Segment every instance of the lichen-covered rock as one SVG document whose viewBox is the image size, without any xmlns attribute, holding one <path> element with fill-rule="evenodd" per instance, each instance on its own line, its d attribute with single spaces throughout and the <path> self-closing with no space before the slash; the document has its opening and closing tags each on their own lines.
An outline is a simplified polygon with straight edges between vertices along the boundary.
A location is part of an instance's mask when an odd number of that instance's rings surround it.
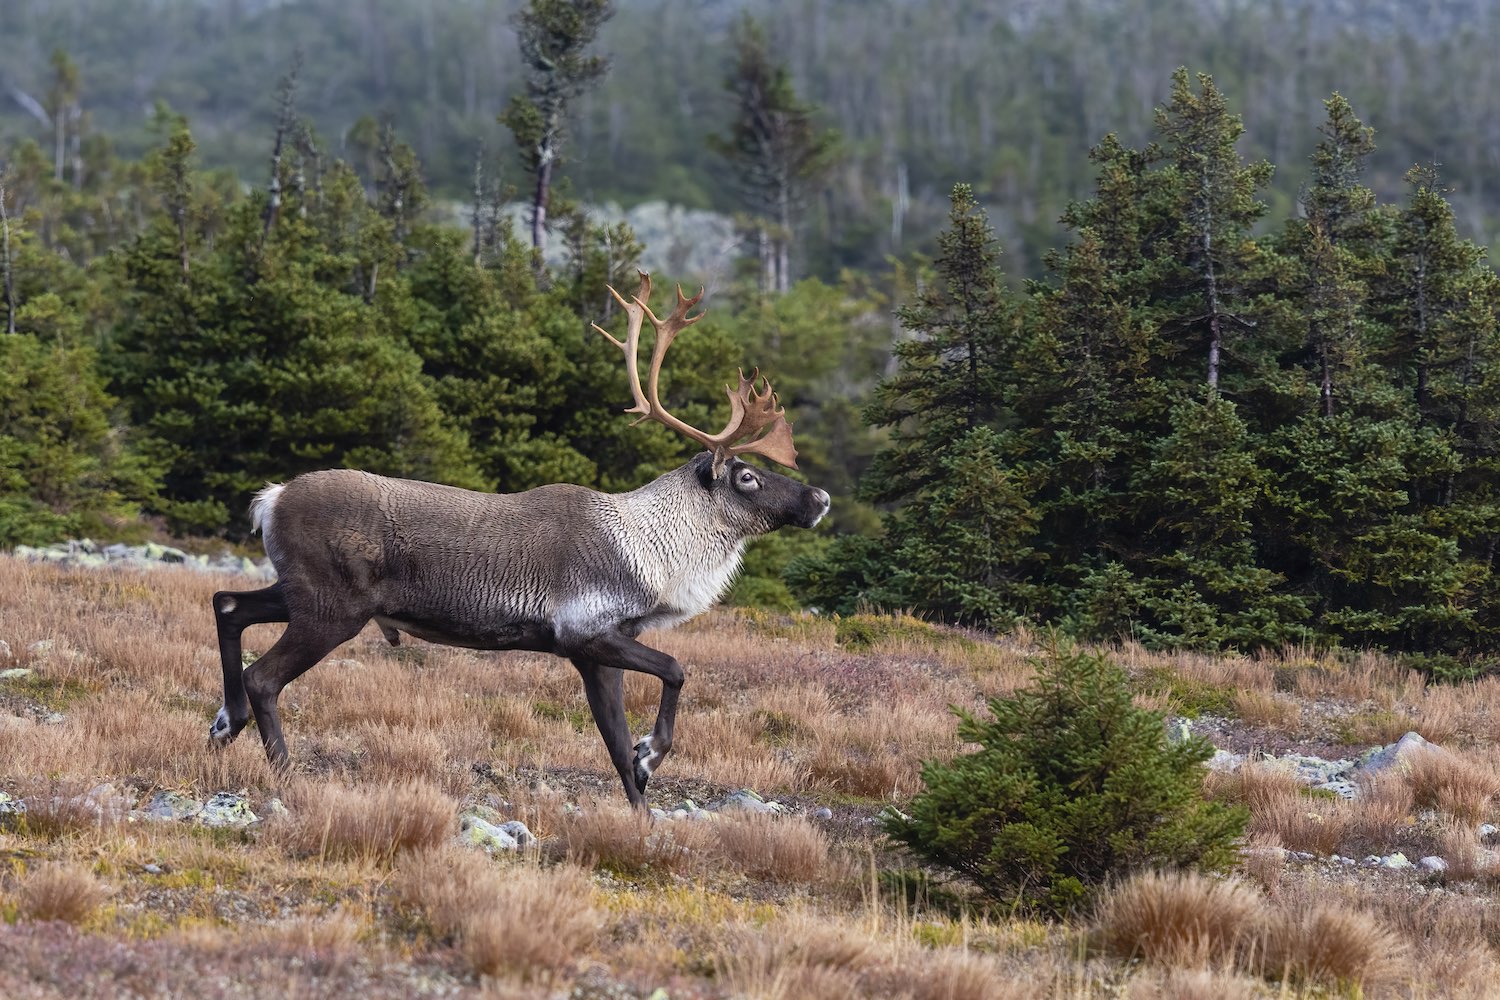
<svg viewBox="0 0 1500 1000">
<path fill-rule="evenodd" d="M 467 845 L 480 848 L 491 854 L 501 851 L 516 851 L 521 845 L 520 840 L 509 831 L 471 812 L 466 812 L 460 816 L 459 841 Z M 526 830 L 527 838 L 531 837 L 530 832 Z"/>
<path fill-rule="evenodd" d="M 23 679 L 32 675 L 33 671 L 27 668 L 21 668 L 17 667 L 0 670 L 0 681 L 11 681 Z"/>
<path fill-rule="evenodd" d="M 244 828 L 259 821 L 259 817 L 253 812 L 248 801 L 243 795 L 229 792 L 219 792 L 210 798 L 196 815 L 198 822 L 205 826 L 217 828 Z"/>
<path fill-rule="evenodd" d="M 1409 869 L 1415 866 L 1400 852 L 1396 852 L 1380 859 L 1380 867 L 1391 870 L 1398 870 Z"/>
<path fill-rule="evenodd" d="M 709 807 L 710 811 L 727 812 L 775 813 L 782 814 L 790 811 L 787 807 L 778 802 L 764 800 L 754 789 L 743 788 L 731 793 L 717 803 Z"/>
<path fill-rule="evenodd" d="M 203 803 L 189 796 L 174 791 L 161 791 L 156 794 L 141 813 L 146 818 L 165 821 L 175 821 L 187 819 L 200 814 L 204 808 Z"/>
<path fill-rule="evenodd" d="M 14 817 L 24 814 L 27 810 L 25 802 L 19 799 L 14 798 L 4 791 L 0 791 L 0 828 L 3 828 L 7 821 Z"/>
</svg>

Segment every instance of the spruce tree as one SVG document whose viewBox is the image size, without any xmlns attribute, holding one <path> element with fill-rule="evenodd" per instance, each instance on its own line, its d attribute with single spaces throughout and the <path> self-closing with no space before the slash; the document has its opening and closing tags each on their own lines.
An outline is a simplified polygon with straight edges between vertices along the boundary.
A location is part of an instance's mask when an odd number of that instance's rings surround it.
<svg viewBox="0 0 1500 1000">
<path fill-rule="evenodd" d="M 862 488 L 868 498 L 881 503 L 908 498 L 940 476 L 941 457 L 965 434 L 982 426 L 997 427 L 1008 422 L 1007 361 L 1015 331 L 1015 308 L 998 265 L 1000 252 L 987 219 L 968 185 L 958 184 L 953 189 L 948 230 L 939 235 L 934 277 L 913 303 L 898 310 L 897 316 L 912 336 L 895 347 L 899 370 L 879 385 L 865 415 L 868 423 L 892 428 L 892 445 L 878 457 Z"/>
</svg>

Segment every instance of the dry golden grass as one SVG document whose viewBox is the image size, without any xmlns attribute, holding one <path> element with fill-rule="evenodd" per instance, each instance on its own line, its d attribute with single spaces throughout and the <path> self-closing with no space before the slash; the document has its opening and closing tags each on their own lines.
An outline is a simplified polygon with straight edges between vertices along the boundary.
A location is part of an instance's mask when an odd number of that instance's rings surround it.
<svg viewBox="0 0 1500 1000">
<path fill-rule="evenodd" d="M 484 976 L 510 976 L 525 982 L 551 982 L 577 965 L 601 925 L 601 916 L 594 906 L 594 891 L 585 870 L 568 864 L 544 868 L 529 863 L 497 864 L 475 854 L 450 848 L 413 853 L 404 858 L 391 880 L 399 901 L 420 911 L 438 936 L 454 939 L 473 970 Z"/>
<path fill-rule="evenodd" d="M 90 872 L 76 865 L 47 864 L 27 871 L 20 879 L 16 892 L 17 911 L 23 918 L 40 921 L 58 920 L 74 924 L 85 922 L 96 912 L 105 899 L 105 889 Z"/>
<path fill-rule="evenodd" d="M 1202 969 L 1171 969 L 1145 973 L 1132 980 L 1125 995 L 1128 1000 L 1248 1000 L 1268 996 L 1263 984 L 1245 976 Z"/>
<path fill-rule="evenodd" d="M 594 802 L 562 815 L 559 832 L 561 846 L 569 858 L 579 863 L 627 873 L 684 871 L 704 866 L 709 861 L 717 839 L 707 823 L 689 821 L 656 823 L 647 815 L 616 802 Z"/>
<path fill-rule="evenodd" d="M 1282 914 L 1271 926 L 1265 942 L 1264 965 L 1267 973 L 1301 982 L 1327 984 L 1346 989 L 1377 991 L 1394 979 L 1400 970 L 1405 951 L 1403 942 L 1393 931 L 1362 910 L 1330 902 L 1309 902 L 1299 910 Z"/>
<path fill-rule="evenodd" d="M 1410 786 L 1417 805 L 1436 809 L 1471 823 L 1479 823 L 1491 814 L 1495 798 L 1500 792 L 1500 771 L 1492 756 L 1488 758 L 1461 751 L 1443 751 L 1424 749 L 1407 756 L 1400 764 L 1400 769 Z"/>
<path fill-rule="evenodd" d="M 711 823 L 719 851 L 736 868 L 756 877 L 772 878 L 791 883 L 807 883 L 819 881 L 829 869 L 829 842 L 825 834 L 801 817 L 760 814 L 727 815 Z"/>
<path fill-rule="evenodd" d="M 419 781 L 357 789 L 334 783 L 306 781 L 289 788 L 286 799 L 290 814 L 271 825 L 269 834 L 286 849 L 305 856 L 360 860 L 389 864 L 398 853 L 432 847 L 453 836 L 456 826 L 457 803 L 434 787 Z"/>
<path fill-rule="evenodd" d="M 1303 730 L 1302 707 L 1292 698 L 1281 693 L 1250 689 L 1235 692 L 1231 697 L 1231 703 L 1235 716 L 1247 724 L 1266 727 L 1291 734 L 1297 734 Z"/>
<path fill-rule="evenodd" d="M 1101 902 L 1097 916 L 1101 944 L 1110 952 L 1126 960 L 1137 958 L 1168 966 L 1228 968 L 1237 964 L 1253 952 L 1265 918 L 1265 901 L 1257 891 L 1238 881 L 1212 879 L 1193 873 L 1150 873 L 1132 878 L 1109 891 Z"/>
<path fill-rule="evenodd" d="M 1466 817 L 1481 812 L 1500 727 L 1500 679 L 1432 686 L 1377 654 L 1331 656 L 1307 649 L 1264 658 L 1160 654 L 1127 644 L 1117 654 L 1132 671 L 1228 698 L 1241 723 L 1325 739 L 1335 730 L 1314 696 L 1368 727 L 1416 728 L 1474 766 L 1450 776 L 1416 770 L 1370 786 L 1356 803 L 1308 797 L 1287 774 L 1260 765 L 1207 779 L 1212 792 L 1250 805 L 1253 848 L 1412 850 L 1413 839 L 1450 858 L 1444 906 L 1425 910 L 1391 889 L 1419 879 L 1350 872 L 1333 898 L 1307 889 L 1310 867 L 1285 865 L 1276 851 L 1246 852 L 1247 881 L 1265 887 L 1258 941 L 1276 940 L 1294 980 L 1248 957 L 1232 968 L 1165 965 L 1222 947 L 1185 931 L 1179 958 L 1137 965 L 1080 951 L 1082 928 L 967 913 L 956 916 L 876 890 L 863 874 L 894 860 L 865 819 L 918 790 L 921 759 L 959 751 L 951 704 L 972 708 L 1027 681 L 1037 647 L 1024 633 L 997 641 L 920 628 L 857 650 L 839 647 L 831 621 L 722 611 L 674 632 L 644 637 L 688 668 L 674 751 L 651 786 L 655 805 L 748 787 L 803 808 L 833 804 L 838 819 L 822 826 L 794 817 L 722 816 L 718 821 L 646 823 L 626 808 L 571 665 L 552 657 L 449 649 L 409 640 L 392 650 L 372 627 L 289 687 L 281 700 L 295 773 L 282 777 L 268 769 L 253 727 L 227 751 L 209 752 L 203 737 L 222 696 L 209 596 L 247 581 L 188 573 L 76 572 L 0 559 L 0 629 L 31 678 L 0 684 L 0 788 L 29 802 L 27 818 L 0 830 L 0 915 L 0 951 L 26 956 L 22 976 L 44 983 L 59 959 L 110 966 L 121 983 L 138 967 L 226 968 L 293 996 L 406 996 L 406 980 L 368 990 L 371 969 L 401 970 L 459 996 L 565 995 L 573 986 L 647 996 L 658 984 L 680 996 L 1048 997 L 1324 996 L 1340 978 L 1371 996 L 1465 996 L 1465 979 L 1492 980 L 1500 954 L 1492 877 Z M 87 803 L 88 792 L 107 782 L 128 806 L 165 787 L 198 795 L 243 788 L 259 813 L 274 794 L 291 810 L 245 833 L 132 821 Z M 34 873 L 59 865 L 110 896 L 66 947 L 14 935 L 67 927 L 24 918 L 19 865 Z M 544 843 L 523 859 L 489 858 L 453 844 L 459 809 L 480 803 L 526 822 Z M 632 732 L 648 731 L 661 690 L 651 678 L 629 676 L 625 690 Z M 1365 946 L 1392 931 L 1410 944 L 1408 967 L 1391 972 Z M 245 634 L 246 649 L 266 650 L 280 626 L 257 626 Z M 1315 900 L 1362 916 L 1343 925 L 1317 913 Z M 1191 927 L 1202 915 L 1167 909 L 1151 919 Z M 1440 825 L 1413 818 L 1424 802 L 1451 816 Z"/>
</svg>

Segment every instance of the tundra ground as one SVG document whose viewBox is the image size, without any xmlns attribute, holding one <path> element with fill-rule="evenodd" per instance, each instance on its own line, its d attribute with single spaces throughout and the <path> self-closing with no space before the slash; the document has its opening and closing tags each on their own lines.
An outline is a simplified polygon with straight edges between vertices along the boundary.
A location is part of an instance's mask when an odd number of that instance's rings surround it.
<svg viewBox="0 0 1500 1000">
<path fill-rule="evenodd" d="M 1241 798 L 1253 812 L 1241 871 L 1228 879 L 1145 877 L 1120 885 L 1094 917 L 1053 924 L 994 910 L 885 843 L 876 816 L 919 790 L 921 760 L 959 752 L 950 705 L 975 707 L 1026 682 L 1037 647 L 1025 634 L 990 640 L 898 618 L 817 619 L 725 610 L 647 641 L 676 655 L 688 668 L 674 752 L 651 782 L 652 805 L 710 802 L 743 787 L 791 807 L 788 815 L 646 822 L 628 812 L 570 664 L 547 656 L 454 650 L 409 640 L 391 649 L 372 627 L 291 686 L 281 699 L 295 773 L 281 778 L 268 769 L 253 727 L 224 752 L 209 749 L 205 734 L 222 697 L 209 595 L 243 581 L 176 570 L 149 572 L 61 570 L 0 557 L 0 671 L 0 789 L 29 806 L 0 829 L 0 996 L 226 996 L 915 997 L 1489 997 L 1500 991 L 1500 871 L 1475 830 L 1496 820 L 1500 773 L 1500 679 L 1437 687 L 1385 657 L 1296 651 L 1260 658 L 1155 655 L 1128 644 L 1113 651 L 1139 682 L 1142 703 L 1199 720 L 1221 748 L 1350 757 L 1414 730 L 1451 751 L 1445 767 L 1408 767 L 1352 802 L 1311 793 L 1271 767 L 1209 776 L 1210 794 Z M 241 790 L 263 821 L 243 831 L 131 818 L 129 810 L 164 789 L 198 796 Z M 525 822 L 540 842 L 498 858 L 455 843 L 459 812 L 477 805 Z M 1446 874 L 1376 870 L 1327 860 L 1396 851 L 1451 859 Z M 627 679 L 632 731 L 648 731 L 659 693 L 654 681 Z M 267 649 L 280 625 L 247 631 L 246 650 Z"/>
</svg>

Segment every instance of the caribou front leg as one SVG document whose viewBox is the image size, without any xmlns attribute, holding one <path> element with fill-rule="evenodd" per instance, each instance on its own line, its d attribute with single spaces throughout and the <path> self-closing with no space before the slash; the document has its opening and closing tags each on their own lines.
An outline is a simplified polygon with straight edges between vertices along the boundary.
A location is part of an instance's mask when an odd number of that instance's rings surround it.
<svg viewBox="0 0 1500 1000">
<path fill-rule="evenodd" d="M 609 631 L 586 642 L 583 648 L 588 659 L 601 665 L 651 674 L 661 680 L 663 687 L 658 715 L 651 734 L 641 739 L 634 747 L 633 772 L 634 783 L 642 798 L 650 778 L 672 747 L 676 710 L 685 675 L 681 665 L 669 655 L 653 649 L 618 631 Z"/>
</svg>

